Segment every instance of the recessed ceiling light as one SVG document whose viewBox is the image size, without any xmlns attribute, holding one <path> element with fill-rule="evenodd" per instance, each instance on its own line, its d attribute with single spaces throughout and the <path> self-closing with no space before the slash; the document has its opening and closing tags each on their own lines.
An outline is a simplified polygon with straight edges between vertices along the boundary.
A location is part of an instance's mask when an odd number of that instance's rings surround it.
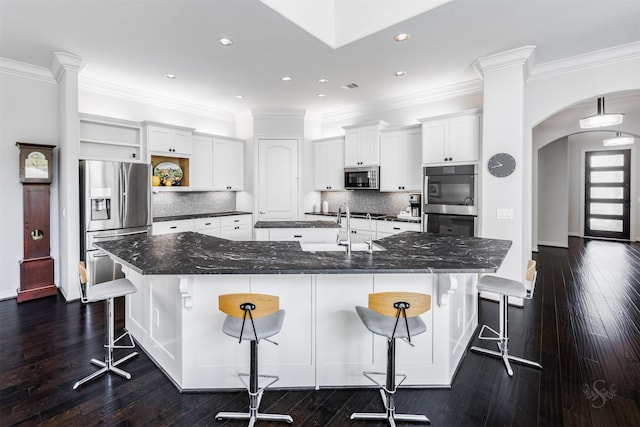
<svg viewBox="0 0 640 427">
<path fill-rule="evenodd" d="M 397 42 L 403 42 L 409 39 L 410 37 L 411 36 L 407 33 L 402 33 L 395 36 L 394 39 Z"/>
<path fill-rule="evenodd" d="M 176 77 L 176 75 L 175 74 L 167 73 L 169 74 L 165 74 L 165 77 L 169 79 L 175 79 Z"/>
<path fill-rule="evenodd" d="M 317 83 L 322 84 L 328 83 L 328 79 L 324 78 L 321 78 L 317 80 Z"/>
<path fill-rule="evenodd" d="M 292 80 L 292 77 L 290 76 L 284 76 L 280 79 L 283 81 L 287 82 Z"/>
<path fill-rule="evenodd" d="M 235 98 L 238 99 L 244 99 L 244 96 L 240 95 L 236 95 Z"/>
<path fill-rule="evenodd" d="M 406 75 L 406 72 L 404 71 L 398 71 L 394 73 L 394 76 L 401 77 Z"/>
<path fill-rule="evenodd" d="M 233 44 L 233 41 L 227 38 L 220 38 L 218 41 L 218 43 L 222 46 L 229 46 Z"/>
<path fill-rule="evenodd" d="M 318 93 L 320 94 L 317 94 L 317 97 L 323 98 L 321 97 L 326 97 L 326 94 L 322 93 Z"/>
</svg>

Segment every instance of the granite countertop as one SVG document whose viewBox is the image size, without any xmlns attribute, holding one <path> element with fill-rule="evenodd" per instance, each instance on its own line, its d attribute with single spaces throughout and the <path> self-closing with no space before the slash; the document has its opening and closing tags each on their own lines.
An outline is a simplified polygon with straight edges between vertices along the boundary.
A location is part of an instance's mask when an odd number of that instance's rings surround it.
<svg viewBox="0 0 640 427">
<path fill-rule="evenodd" d="M 285 228 L 289 229 L 293 228 L 297 229 L 308 228 L 342 228 L 335 220 L 333 221 L 259 221 L 255 223 L 254 228 Z"/>
<path fill-rule="evenodd" d="M 161 222 L 179 220 L 184 220 L 200 218 L 216 217 L 238 215 L 251 215 L 251 212 L 235 211 L 231 211 L 229 212 L 217 212 L 213 213 L 191 214 L 181 215 L 158 217 L 154 217 L 152 222 Z"/>
<path fill-rule="evenodd" d="M 385 214 L 374 213 L 370 213 L 372 220 L 385 221 L 394 221 L 414 223 L 421 223 L 421 217 L 398 217 L 397 215 Z M 337 217 L 337 212 L 305 212 L 305 215 L 312 215 L 332 217 Z M 357 212 L 353 213 L 354 212 L 350 213 L 351 218 L 366 218 L 366 213 Z"/>
<path fill-rule="evenodd" d="M 303 252 L 298 242 L 270 241 L 232 241 L 193 232 L 178 233 L 154 236 L 128 236 L 120 239 L 95 243 L 96 246 L 139 273 L 145 275 L 251 274 L 372 274 L 395 273 L 462 273 L 495 272 L 503 262 L 511 245 L 511 241 L 472 237 L 446 236 L 419 232 L 407 231 L 375 241 L 386 250 L 374 252 L 353 252 L 349 255 L 341 252 Z"/>
</svg>

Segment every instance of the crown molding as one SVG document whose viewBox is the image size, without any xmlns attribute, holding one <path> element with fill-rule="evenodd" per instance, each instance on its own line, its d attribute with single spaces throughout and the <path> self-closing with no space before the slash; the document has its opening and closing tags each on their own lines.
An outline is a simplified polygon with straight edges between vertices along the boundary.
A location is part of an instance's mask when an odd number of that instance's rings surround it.
<svg viewBox="0 0 640 427">
<path fill-rule="evenodd" d="M 66 71 L 72 71 L 78 73 L 83 68 L 86 63 L 86 61 L 79 56 L 64 52 L 54 52 L 50 67 L 51 72 L 56 82 L 59 82 Z"/>
<path fill-rule="evenodd" d="M 49 68 L 34 65 L 26 63 L 3 57 L 0 57 L 0 73 L 2 73 L 35 80 L 56 85 L 57 82 L 54 78 L 52 73 Z"/>
<path fill-rule="evenodd" d="M 203 105 L 164 96 L 103 81 L 86 77 L 80 76 L 78 82 L 79 90 L 98 94 L 156 106 L 187 113 L 194 114 L 228 122 L 235 122 L 234 114 L 221 110 L 216 109 Z"/>
<path fill-rule="evenodd" d="M 537 80 L 560 75 L 580 70 L 599 67 L 604 65 L 632 60 L 640 58 L 640 41 L 639 41 L 570 57 L 537 65 L 531 71 L 529 80 Z"/>
<path fill-rule="evenodd" d="M 473 64 L 473 66 L 481 77 L 482 79 L 486 73 L 516 66 L 525 66 L 525 71 L 528 72 L 532 62 L 536 47 L 536 46 L 529 45 L 487 56 L 477 59 Z"/>
<path fill-rule="evenodd" d="M 324 114 L 322 116 L 323 122 L 329 122 L 345 120 L 359 117 L 363 115 L 370 115 L 396 109 L 413 107 L 440 100 L 454 98 L 483 92 L 483 83 L 481 79 L 476 79 L 425 91 L 414 94 L 403 96 L 375 103 L 367 104 Z"/>
</svg>

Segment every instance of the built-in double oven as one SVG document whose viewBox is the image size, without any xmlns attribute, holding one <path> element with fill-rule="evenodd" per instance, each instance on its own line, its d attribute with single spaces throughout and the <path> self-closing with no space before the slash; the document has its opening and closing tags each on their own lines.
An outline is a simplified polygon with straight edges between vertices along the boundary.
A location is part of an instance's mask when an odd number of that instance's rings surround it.
<svg viewBox="0 0 640 427">
<path fill-rule="evenodd" d="M 477 235 L 477 222 L 478 208 L 477 203 L 478 185 L 476 165 L 454 165 L 450 166 L 423 167 L 424 182 L 423 193 L 423 231 L 439 234 L 471 236 Z"/>
</svg>

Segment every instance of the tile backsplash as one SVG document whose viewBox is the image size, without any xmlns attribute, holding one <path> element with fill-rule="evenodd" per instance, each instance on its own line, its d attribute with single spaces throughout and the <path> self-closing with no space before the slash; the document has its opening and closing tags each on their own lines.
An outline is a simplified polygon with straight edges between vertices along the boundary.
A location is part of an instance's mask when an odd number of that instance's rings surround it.
<svg viewBox="0 0 640 427">
<path fill-rule="evenodd" d="M 321 192 L 321 202 L 327 201 L 329 205 L 329 211 L 333 212 L 337 211 L 340 204 L 346 202 L 351 212 L 366 212 L 380 214 L 397 214 L 401 211 L 404 211 L 409 205 L 409 193 L 384 192 L 363 190 L 357 191 L 349 191 Z"/>
<path fill-rule="evenodd" d="M 228 212 L 236 210 L 236 192 L 165 192 L 152 193 L 152 197 L 153 217 L 159 217 L 181 215 Z"/>
</svg>

